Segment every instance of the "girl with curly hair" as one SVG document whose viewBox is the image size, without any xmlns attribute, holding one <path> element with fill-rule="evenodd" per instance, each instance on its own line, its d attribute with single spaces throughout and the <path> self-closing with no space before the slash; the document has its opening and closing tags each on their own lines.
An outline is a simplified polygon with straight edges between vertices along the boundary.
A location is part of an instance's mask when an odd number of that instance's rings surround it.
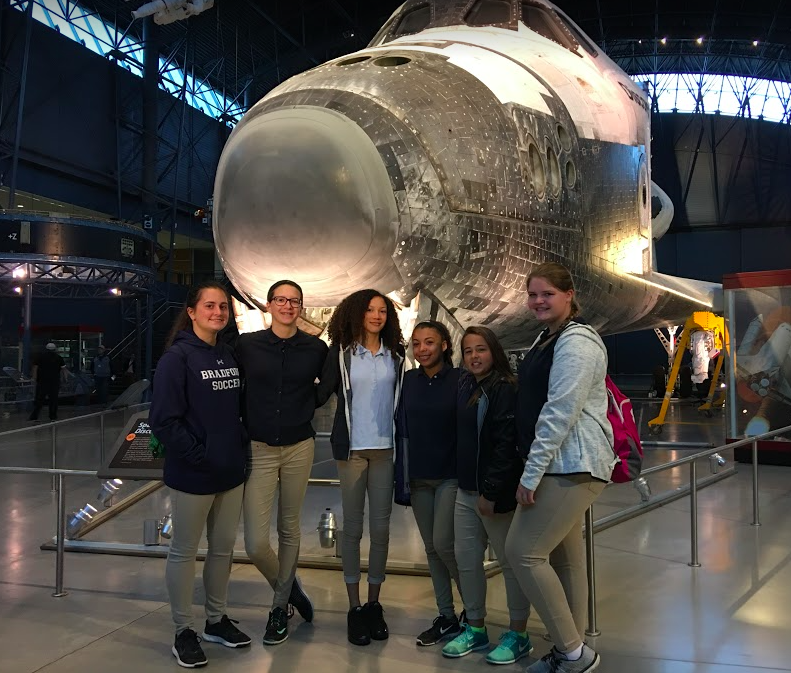
<svg viewBox="0 0 791 673">
<path fill-rule="evenodd" d="M 355 292 L 342 301 L 331 318 L 328 328 L 331 345 L 317 391 L 317 405 L 323 405 L 334 392 L 338 402 L 330 440 L 341 484 L 344 531 L 342 545 L 342 561 L 350 608 L 347 619 L 348 639 L 354 645 L 368 645 L 371 640 L 386 640 L 389 634 L 379 599 L 381 585 L 384 581 L 389 542 L 389 527 L 393 498 L 394 468 L 393 461 L 395 409 L 404 369 L 404 346 L 397 313 L 392 301 L 376 290 L 369 289 Z M 362 537 L 366 492 L 369 500 L 369 528 L 370 542 L 367 604 L 360 605 L 360 542 Z"/>
</svg>

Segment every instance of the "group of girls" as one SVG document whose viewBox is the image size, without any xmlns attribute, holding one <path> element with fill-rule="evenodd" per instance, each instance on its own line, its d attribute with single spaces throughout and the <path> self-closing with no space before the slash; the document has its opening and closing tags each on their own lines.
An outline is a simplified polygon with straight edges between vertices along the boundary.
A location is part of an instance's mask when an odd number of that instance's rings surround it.
<svg viewBox="0 0 791 673">
<path fill-rule="evenodd" d="M 587 585 L 581 534 L 581 517 L 607 484 L 612 466 L 612 433 L 606 417 L 606 349 L 595 331 L 577 318 L 579 312 L 569 271 L 558 263 L 538 266 L 528 278 L 528 306 L 545 328 L 521 365 L 517 382 L 495 333 L 485 327 L 468 327 L 460 341 L 463 369 L 454 368 L 452 340 L 447 328 L 437 320 L 418 323 L 411 334 L 411 349 L 419 367 L 405 372 L 404 342 L 393 301 L 373 289 L 353 293 L 338 306 L 328 326 L 331 345 L 318 378 L 314 402 L 319 407 L 336 393 L 337 406 L 330 440 L 340 479 L 344 524 L 342 567 L 349 601 L 347 640 L 361 646 L 390 635 L 379 598 L 387 561 L 394 482 L 407 491 L 427 556 L 439 614 L 416 642 L 424 647 L 446 641 L 441 654 L 454 658 L 486 649 L 489 664 L 511 664 L 533 651 L 525 626 L 532 606 L 544 623 L 554 644 L 550 653 L 527 668 L 529 673 L 579 673 L 596 669 L 600 658 L 583 640 Z M 179 640 L 188 639 L 191 651 L 201 650 L 190 612 L 195 556 L 203 525 L 207 523 L 209 551 L 204 568 L 207 622 L 202 638 L 234 647 L 251 643 L 225 614 L 228 574 L 242 501 L 248 517 L 245 477 L 247 432 L 239 417 L 239 387 L 219 385 L 224 400 L 201 400 L 192 378 L 215 382 L 204 370 L 239 377 L 233 353 L 215 339 L 228 320 L 227 296 L 220 287 L 204 288 L 185 310 L 193 325 L 182 331 L 157 369 L 151 426 L 166 447 L 165 480 L 173 494 L 174 530 L 185 529 L 172 543 L 167 568 L 167 581 L 177 633 L 173 651 L 181 665 L 204 665 L 206 656 L 191 664 L 180 655 Z M 504 575 L 510 624 L 492 650 L 486 626 L 485 551 L 491 543 Z M 273 586 L 276 599 L 269 623 L 287 632 L 283 606 L 291 604 L 312 616 L 312 607 L 294 575 L 296 560 L 293 551 L 284 570 L 281 538 L 281 567 L 264 573 L 265 565 L 256 563 Z M 370 545 L 366 603 L 360 599 L 360 550 L 367 495 Z M 163 395 L 181 399 L 164 422 L 156 408 Z M 237 428 L 238 445 L 228 446 L 227 427 Z M 464 605 L 457 615 L 452 586 L 455 582 Z M 265 442 L 258 448 L 265 452 L 273 448 Z"/>
</svg>

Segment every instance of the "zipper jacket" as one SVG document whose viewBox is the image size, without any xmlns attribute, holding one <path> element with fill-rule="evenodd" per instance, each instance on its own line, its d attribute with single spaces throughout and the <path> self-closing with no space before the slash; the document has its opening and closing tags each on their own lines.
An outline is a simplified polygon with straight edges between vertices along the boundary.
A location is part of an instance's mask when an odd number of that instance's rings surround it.
<svg viewBox="0 0 791 673">
<path fill-rule="evenodd" d="M 494 374 L 481 382 L 481 391 L 477 404 L 478 449 L 476 456 L 476 482 L 478 494 L 495 503 L 494 512 L 501 513 L 513 511 L 516 507 L 516 493 L 525 464 L 518 454 L 515 415 L 517 394 L 515 385 Z"/>
<path fill-rule="evenodd" d="M 332 345 L 329 350 L 316 391 L 316 408 L 324 405 L 334 392 L 337 396 L 337 405 L 330 440 L 334 459 L 346 461 L 350 457 L 351 417 L 352 394 L 350 373 L 353 347 L 342 348 L 338 345 Z M 394 399 L 392 434 L 392 446 L 396 447 L 395 426 L 395 419 L 404 372 L 404 355 L 401 348 L 398 352 L 391 352 L 396 375 L 396 385 Z"/>
</svg>

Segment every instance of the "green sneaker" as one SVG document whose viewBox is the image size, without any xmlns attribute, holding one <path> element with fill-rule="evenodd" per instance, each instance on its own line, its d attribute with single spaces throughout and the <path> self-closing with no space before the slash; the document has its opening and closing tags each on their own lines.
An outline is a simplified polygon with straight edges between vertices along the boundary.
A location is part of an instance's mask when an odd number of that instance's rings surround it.
<svg viewBox="0 0 791 673">
<path fill-rule="evenodd" d="M 474 651 L 478 651 L 489 647 L 489 640 L 487 631 L 477 632 L 473 631 L 472 627 L 465 623 L 463 632 L 442 649 L 442 655 L 449 658 L 460 658 Z"/>
<path fill-rule="evenodd" d="M 487 655 L 486 659 L 487 663 L 498 665 L 512 664 L 521 658 L 528 655 L 533 649 L 530 640 L 529 636 L 523 637 L 514 631 L 507 631 L 502 634 L 499 645 Z"/>
</svg>

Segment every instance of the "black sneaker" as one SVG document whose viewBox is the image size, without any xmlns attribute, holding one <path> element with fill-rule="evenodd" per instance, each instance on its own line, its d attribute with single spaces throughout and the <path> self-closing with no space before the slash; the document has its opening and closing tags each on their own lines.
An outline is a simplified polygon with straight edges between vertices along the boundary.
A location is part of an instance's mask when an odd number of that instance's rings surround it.
<svg viewBox="0 0 791 673">
<path fill-rule="evenodd" d="M 357 606 L 349 610 L 347 617 L 347 636 L 350 643 L 361 646 L 369 645 L 371 641 L 371 635 L 366 607 L 364 606 Z"/>
<path fill-rule="evenodd" d="M 418 636 L 416 641 L 418 646 L 430 646 L 447 639 L 453 639 L 461 633 L 461 628 L 459 621 L 456 617 L 451 618 L 441 615 L 434 619 L 432 626 Z"/>
<path fill-rule="evenodd" d="M 365 609 L 370 631 L 371 640 L 385 640 L 389 638 L 389 633 L 387 625 L 383 617 L 383 609 L 381 605 L 378 601 L 366 603 Z"/>
<path fill-rule="evenodd" d="M 270 613 L 263 641 L 263 645 L 275 645 L 284 642 L 288 637 L 288 627 L 287 623 L 288 619 L 286 612 L 282 608 L 276 607 Z"/>
<path fill-rule="evenodd" d="M 235 625 L 239 621 L 230 619 L 227 615 L 223 615 L 221 621 L 211 625 L 207 620 L 202 636 L 202 640 L 210 642 L 219 643 L 229 648 L 244 647 L 251 644 L 251 638 L 247 635 L 239 630 Z"/>
<path fill-rule="evenodd" d="M 204 666 L 209 663 L 200 645 L 200 639 L 193 629 L 186 629 L 176 635 L 174 644 L 172 648 L 172 653 L 176 658 L 179 665 L 186 668 L 194 668 Z"/>
<path fill-rule="evenodd" d="M 299 579 L 295 576 L 291 589 L 289 600 L 289 604 L 295 608 L 306 622 L 312 622 L 314 614 L 314 608 L 311 600 L 302 587 Z"/>
</svg>

